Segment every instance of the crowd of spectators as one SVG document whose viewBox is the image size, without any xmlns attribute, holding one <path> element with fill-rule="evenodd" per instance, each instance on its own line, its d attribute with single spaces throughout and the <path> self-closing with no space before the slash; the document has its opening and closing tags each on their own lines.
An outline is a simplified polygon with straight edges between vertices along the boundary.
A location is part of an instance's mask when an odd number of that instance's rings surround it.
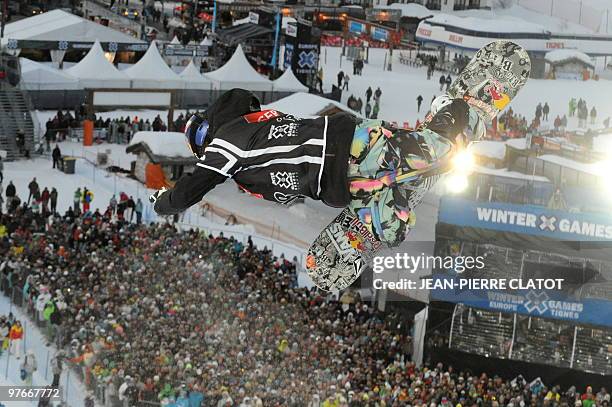
<svg viewBox="0 0 612 407">
<path fill-rule="evenodd" d="M 525 137 L 529 128 L 527 123 L 527 119 L 523 116 L 515 113 L 512 108 L 510 108 L 500 115 L 497 120 L 497 125 L 498 133 L 503 134 L 511 138 L 516 138 Z"/>
<path fill-rule="evenodd" d="M 103 132 L 97 134 L 104 134 L 99 138 L 104 138 L 107 142 L 124 144 L 129 142 L 134 134 L 139 131 L 167 131 L 168 127 L 159 114 L 152 120 L 136 116 L 130 117 L 129 115 L 111 119 L 110 117 L 103 119 L 101 115 L 94 114 L 92 118 L 94 125 L 94 129 Z M 64 140 L 71 136 L 72 132 L 82 129 L 83 125 L 83 121 L 86 117 L 80 109 L 75 109 L 74 113 L 68 111 L 64 112 L 60 109 L 53 118 L 49 118 L 46 123 L 44 136 L 47 152 L 51 151 L 51 143 Z M 174 123 L 176 129 L 184 128 L 185 119 L 183 114 L 181 113 Z"/>
<path fill-rule="evenodd" d="M 0 254 L 5 260 L 1 276 L 3 289 L 14 287 L 23 294 L 23 304 L 40 319 L 48 321 L 49 340 L 65 350 L 64 362 L 79 366 L 86 382 L 109 406 L 132 405 L 136 399 L 182 406 L 394 406 L 509 405 L 514 406 L 539 405 L 547 399 L 554 405 L 607 405 L 610 396 L 603 390 L 587 399 L 541 386 L 535 391 L 531 384 L 463 372 L 441 365 L 417 368 L 411 361 L 411 340 L 406 326 L 398 326 L 396 316 L 382 313 L 360 301 L 358 294 L 348 291 L 340 299 L 296 286 L 296 264 L 283 258 L 275 258 L 268 249 L 257 249 L 250 240 L 245 244 L 223 236 L 214 237 L 195 230 L 179 230 L 168 224 L 136 225 L 109 214 L 80 216 L 71 211 L 46 217 L 24 204 L 0 218 Z"/>
</svg>

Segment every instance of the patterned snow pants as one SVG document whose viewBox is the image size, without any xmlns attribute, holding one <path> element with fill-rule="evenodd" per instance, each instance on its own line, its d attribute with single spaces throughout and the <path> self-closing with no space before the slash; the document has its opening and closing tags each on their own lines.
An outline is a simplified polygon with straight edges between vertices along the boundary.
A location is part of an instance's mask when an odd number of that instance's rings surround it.
<svg viewBox="0 0 612 407">
<path fill-rule="evenodd" d="M 351 161 L 349 165 L 348 176 L 352 201 L 348 206 L 377 238 L 391 247 L 399 245 L 416 221 L 414 210 L 429 189 L 435 184 L 440 174 L 447 169 L 452 145 L 449 141 L 436 133 L 426 130 L 417 132 L 394 128 L 379 120 L 366 120 L 357 125 L 351 147 Z"/>
</svg>

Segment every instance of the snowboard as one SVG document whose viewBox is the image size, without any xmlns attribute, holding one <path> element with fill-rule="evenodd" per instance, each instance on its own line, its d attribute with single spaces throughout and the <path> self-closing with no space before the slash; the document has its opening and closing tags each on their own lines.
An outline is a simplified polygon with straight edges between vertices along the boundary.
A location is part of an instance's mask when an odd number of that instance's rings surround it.
<svg viewBox="0 0 612 407">
<path fill-rule="evenodd" d="M 477 113 L 485 122 L 493 120 L 512 100 L 528 80 L 531 68 L 530 58 L 524 48 L 510 41 L 494 41 L 479 50 L 451 85 L 447 93 L 453 98 L 463 98 L 473 111 Z M 384 244 L 374 236 L 366 221 L 347 207 L 331 222 L 323 230 L 309 248 L 306 260 L 307 273 L 318 288 L 325 291 L 338 291 L 349 287 L 359 276 L 379 250 Z M 421 180 L 429 181 L 428 176 L 435 180 L 440 168 L 433 167 L 425 171 L 412 171 L 406 174 L 396 174 L 394 186 Z M 428 119 L 419 131 L 426 131 Z"/>
</svg>

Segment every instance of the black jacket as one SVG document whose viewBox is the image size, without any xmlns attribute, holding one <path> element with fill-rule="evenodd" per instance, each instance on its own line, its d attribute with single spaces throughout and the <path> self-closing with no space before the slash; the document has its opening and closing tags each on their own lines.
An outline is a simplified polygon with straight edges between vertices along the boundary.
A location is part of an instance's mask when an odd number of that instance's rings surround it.
<svg viewBox="0 0 612 407">
<path fill-rule="evenodd" d="M 9 197 L 14 197 L 16 194 L 16 187 L 13 185 L 15 184 L 9 184 L 6 189 L 6 196 Z"/>
<path fill-rule="evenodd" d="M 321 200 L 331 206 L 342 207 L 350 203 L 347 176 L 349 153 L 355 125 L 354 116 L 343 113 L 312 119 L 302 119 L 273 110 L 261 110 L 259 102 L 252 93 L 241 89 L 235 89 L 225 93 L 204 113 L 209 123 L 210 144 L 206 147 L 204 156 L 196 165 L 196 170 L 191 174 L 184 175 L 176 184 L 174 188 L 161 195 L 156 202 L 155 209 L 158 214 L 167 215 L 178 213 L 199 202 L 206 193 L 228 178 L 232 178 L 245 191 L 259 198 L 289 204 L 301 196 Z"/>
</svg>

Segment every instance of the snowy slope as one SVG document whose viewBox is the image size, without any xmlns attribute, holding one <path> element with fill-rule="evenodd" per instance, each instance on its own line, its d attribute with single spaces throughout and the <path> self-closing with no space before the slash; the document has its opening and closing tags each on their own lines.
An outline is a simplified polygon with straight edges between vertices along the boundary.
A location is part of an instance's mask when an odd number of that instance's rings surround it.
<svg viewBox="0 0 612 407">
<path fill-rule="evenodd" d="M 18 308 L 10 305 L 9 299 L 5 295 L 0 295 L 0 313 L 7 314 L 12 311 L 16 318 L 20 320 L 24 327 L 24 336 L 21 361 L 12 356 L 8 360 L 8 376 L 5 376 L 7 365 L 7 351 L 0 358 L 0 386 L 9 385 L 25 386 L 20 377 L 20 364 L 26 351 L 32 350 L 36 358 L 38 369 L 33 376 L 33 386 L 43 387 L 52 383 L 52 372 L 49 364 L 57 349 L 53 346 L 46 346 L 46 340 L 38 328 L 34 326 Z M 63 399 L 67 401 L 69 407 L 81 407 L 87 391 L 78 380 L 75 373 L 65 369 L 60 378 L 60 385 L 62 389 Z M 3 402 L 8 407 L 36 407 L 38 402 Z"/>
<path fill-rule="evenodd" d="M 407 121 L 413 126 L 417 118 L 422 121 L 434 96 L 440 95 L 438 80 L 441 73 L 436 72 L 430 81 L 426 80 L 426 69 L 406 66 L 398 61 L 400 52 L 408 55 L 408 51 L 394 50 L 392 72 L 383 70 L 383 63 L 389 56 L 389 50 L 381 49 L 370 49 L 369 63 L 365 65 L 362 76 L 352 75 L 352 62 L 341 57 L 341 48 L 323 47 L 322 62 L 325 68 L 324 84 L 326 90 L 330 90 L 332 85 L 336 83 L 336 75 L 341 69 L 350 76 L 349 91 L 344 91 L 342 98 L 344 104 L 351 94 L 365 99 L 365 92 L 369 85 L 374 91 L 379 85 L 382 91 L 379 118 L 400 123 Z M 602 80 L 598 81 L 546 80 L 530 79 L 510 106 L 514 111 L 531 119 L 534 115 L 536 105 L 540 102 L 548 102 L 550 106 L 552 121 L 557 114 L 567 114 L 570 97 L 586 99 L 589 109 L 594 105 L 598 111 L 598 122 L 612 115 L 612 106 L 609 102 L 609 96 L 612 92 L 612 81 Z M 419 94 L 424 98 L 421 113 L 418 113 L 416 99 Z"/>
</svg>

